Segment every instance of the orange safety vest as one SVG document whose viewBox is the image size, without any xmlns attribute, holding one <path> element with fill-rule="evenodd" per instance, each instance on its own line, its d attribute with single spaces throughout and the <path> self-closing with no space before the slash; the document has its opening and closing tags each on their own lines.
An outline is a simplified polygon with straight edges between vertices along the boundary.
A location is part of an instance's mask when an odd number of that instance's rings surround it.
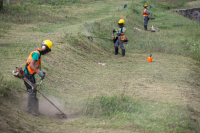
<svg viewBox="0 0 200 133">
<path fill-rule="evenodd" d="M 148 16 L 150 15 L 146 13 L 146 10 L 148 9 L 144 9 L 143 12 L 143 17 Z"/>
<path fill-rule="evenodd" d="M 36 52 L 40 54 L 41 53 L 37 50 L 33 51 L 32 51 L 27 59 L 27 68 L 30 73 L 31 74 L 35 74 L 35 71 L 31 69 L 30 64 L 32 60 L 32 54 Z M 38 61 L 35 62 L 34 66 L 37 70 L 38 69 L 41 61 L 41 55 L 38 60 Z"/>
<path fill-rule="evenodd" d="M 120 36 L 121 40 L 125 40 L 125 36 L 123 30 L 123 28 L 121 28 L 121 35 Z M 125 29 L 124 30 L 126 31 L 126 28 L 124 26 Z M 119 27 L 118 32 L 120 29 Z M 118 36 L 117 35 L 117 37 L 118 37 Z"/>
</svg>

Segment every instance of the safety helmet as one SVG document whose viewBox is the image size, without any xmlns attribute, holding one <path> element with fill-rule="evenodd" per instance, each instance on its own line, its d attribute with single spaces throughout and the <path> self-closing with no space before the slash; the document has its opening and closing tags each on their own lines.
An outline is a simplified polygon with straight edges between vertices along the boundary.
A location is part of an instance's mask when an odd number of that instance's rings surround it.
<svg viewBox="0 0 200 133">
<path fill-rule="evenodd" d="M 148 7 L 147 3 L 146 5 L 145 3 L 144 7 Z"/>
<path fill-rule="evenodd" d="M 124 24 L 126 22 L 122 19 L 121 19 L 117 22 L 120 24 Z"/>
<path fill-rule="evenodd" d="M 46 40 L 42 42 L 42 45 L 44 45 L 48 47 L 48 49 L 51 49 L 52 47 L 52 42 L 50 40 Z"/>
</svg>

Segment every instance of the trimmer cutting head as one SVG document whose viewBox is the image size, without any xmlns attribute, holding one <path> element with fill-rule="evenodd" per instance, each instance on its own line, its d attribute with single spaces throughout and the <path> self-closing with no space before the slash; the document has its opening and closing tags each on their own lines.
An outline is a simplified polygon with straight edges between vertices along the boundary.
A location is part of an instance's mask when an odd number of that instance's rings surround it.
<svg viewBox="0 0 200 133">
<path fill-rule="evenodd" d="M 66 119 L 67 119 L 67 118 L 66 114 L 61 114 L 61 118 Z"/>
<path fill-rule="evenodd" d="M 56 113 L 56 117 L 60 119 L 67 119 L 67 118 L 66 114 L 62 113 Z"/>
<path fill-rule="evenodd" d="M 87 36 L 87 38 L 91 40 L 92 41 L 93 41 L 93 37 L 91 36 Z"/>
</svg>

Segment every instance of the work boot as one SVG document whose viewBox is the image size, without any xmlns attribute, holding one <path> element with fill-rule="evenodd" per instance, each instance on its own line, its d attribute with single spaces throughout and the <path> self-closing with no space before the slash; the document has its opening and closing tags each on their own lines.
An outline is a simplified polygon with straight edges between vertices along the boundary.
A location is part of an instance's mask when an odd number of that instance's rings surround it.
<svg viewBox="0 0 200 133">
<path fill-rule="evenodd" d="M 147 29 L 147 25 L 144 25 L 145 31 L 149 31 Z"/>
<path fill-rule="evenodd" d="M 115 47 L 115 55 L 119 54 L 118 53 L 118 47 Z"/>
<path fill-rule="evenodd" d="M 125 55 L 125 49 L 122 49 L 122 57 L 126 56 Z"/>
</svg>

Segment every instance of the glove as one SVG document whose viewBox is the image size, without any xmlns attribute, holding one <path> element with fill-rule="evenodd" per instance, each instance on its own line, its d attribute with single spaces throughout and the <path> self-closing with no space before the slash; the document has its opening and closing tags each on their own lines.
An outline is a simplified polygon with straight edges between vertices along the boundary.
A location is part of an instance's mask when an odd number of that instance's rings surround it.
<svg viewBox="0 0 200 133">
<path fill-rule="evenodd" d="M 114 30 L 113 28 L 113 33 L 116 32 L 115 28 Z"/>
<path fill-rule="evenodd" d="M 117 33 L 118 36 L 122 35 L 120 34 L 122 33 Z"/>
<path fill-rule="evenodd" d="M 42 74 L 41 71 L 38 75 L 42 78 L 40 79 L 43 80 L 45 76 L 45 75 L 44 71 Z"/>
</svg>

